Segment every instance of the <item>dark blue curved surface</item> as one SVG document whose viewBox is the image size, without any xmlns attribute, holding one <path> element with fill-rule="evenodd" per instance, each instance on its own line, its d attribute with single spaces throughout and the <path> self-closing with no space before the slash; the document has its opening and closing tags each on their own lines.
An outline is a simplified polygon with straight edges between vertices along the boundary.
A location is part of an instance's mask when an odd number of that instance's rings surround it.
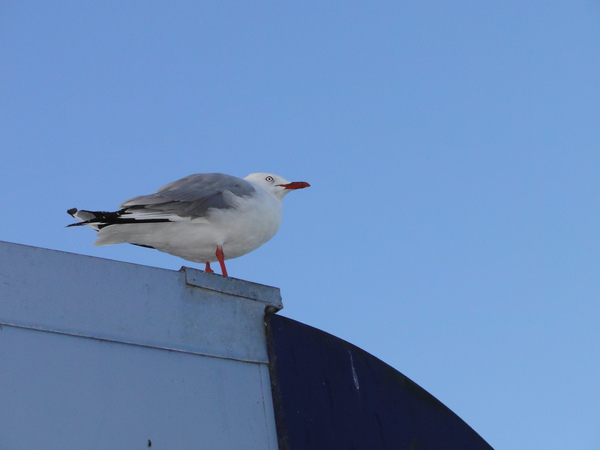
<svg viewBox="0 0 600 450">
<path fill-rule="evenodd" d="M 488 450 L 492 448 L 471 428 L 454 413 L 426 391 L 396 370 L 370 354 L 351 344 L 322 331 L 278 315 L 269 315 L 266 320 L 271 377 L 279 444 L 280 450 L 393 449 L 435 450 L 452 449 Z"/>
</svg>

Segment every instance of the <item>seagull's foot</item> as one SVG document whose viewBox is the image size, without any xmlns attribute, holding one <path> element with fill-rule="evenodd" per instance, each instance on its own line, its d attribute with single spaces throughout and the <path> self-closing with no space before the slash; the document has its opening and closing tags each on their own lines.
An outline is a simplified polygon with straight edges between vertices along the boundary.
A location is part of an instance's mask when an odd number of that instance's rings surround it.
<svg viewBox="0 0 600 450">
<path fill-rule="evenodd" d="M 216 255 L 219 263 L 221 267 L 222 275 L 227 277 L 228 275 L 224 260 L 224 254 L 223 250 L 221 246 L 217 246 L 216 251 Z"/>
<path fill-rule="evenodd" d="M 209 262 L 206 262 L 205 272 L 209 273 L 213 273 L 215 272 L 211 269 L 210 264 Z"/>
</svg>

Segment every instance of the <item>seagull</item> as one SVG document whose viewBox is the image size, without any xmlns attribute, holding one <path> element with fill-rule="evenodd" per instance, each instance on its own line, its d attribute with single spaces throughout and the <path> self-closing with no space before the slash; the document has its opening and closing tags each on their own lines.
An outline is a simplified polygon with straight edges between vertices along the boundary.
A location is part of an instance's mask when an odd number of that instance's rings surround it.
<svg viewBox="0 0 600 450">
<path fill-rule="evenodd" d="M 98 246 L 125 243 L 151 248 L 177 256 L 190 261 L 206 264 L 205 271 L 213 273 L 209 263 L 219 261 L 223 277 L 228 275 L 224 260 L 240 257 L 256 249 L 271 239 L 277 232 L 282 219 L 282 199 L 291 191 L 310 187 L 306 182 L 290 182 L 278 175 L 266 173 L 253 173 L 244 178 L 218 173 L 203 173 L 190 175 L 166 185 L 153 194 L 134 197 L 122 203 L 119 210 L 114 212 L 80 210 L 73 208 L 66 212 L 79 221 L 67 227 L 85 225 L 97 231 L 98 235 L 94 245 Z"/>
</svg>

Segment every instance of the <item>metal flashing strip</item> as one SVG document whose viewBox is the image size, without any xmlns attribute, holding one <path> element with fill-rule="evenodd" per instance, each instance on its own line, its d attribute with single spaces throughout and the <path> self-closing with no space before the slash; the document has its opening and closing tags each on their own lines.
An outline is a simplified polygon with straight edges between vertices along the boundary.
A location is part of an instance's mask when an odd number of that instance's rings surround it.
<svg viewBox="0 0 600 450">
<path fill-rule="evenodd" d="M 179 270 L 185 274 L 186 284 L 203 289 L 214 291 L 265 303 L 269 312 L 275 312 L 283 309 L 282 299 L 279 288 L 269 286 L 265 285 L 211 273 L 184 266 Z"/>
<path fill-rule="evenodd" d="M 122 345 L 147 348 L 148 349 L 160 350 L 200 356 L 204 357 L 213 358 L 250 364 L 266 365 L 268 363 L 260 359 L 253 360 L 248 358 L 241 359 L 234 357 L 221 356 L 213 354 L 209 352 L 204 353 L 199 351 L 192 351 L 174 347 L 163 346 L 155 344 L 145 344 L 138 342 L 131 342 L 124 340 L 101 337 L 97 335 L 61 331 L 53 329 L 46 329 L 42 327 L 22 325 L 0 322 L 0 332 L 5 328 L 11 328 L 27 330 L 43 333 L 49 333 L 104 342 Z"/>
</svg>

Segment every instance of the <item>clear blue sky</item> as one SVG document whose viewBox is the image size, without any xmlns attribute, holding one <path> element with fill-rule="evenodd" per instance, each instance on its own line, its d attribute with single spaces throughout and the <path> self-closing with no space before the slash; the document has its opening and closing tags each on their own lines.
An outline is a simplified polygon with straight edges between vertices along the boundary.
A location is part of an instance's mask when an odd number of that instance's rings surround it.
<svg viewBox="0 0 600 450">
<path fill-rule="evenodd" d="M 173 269 L 193 264 L 159 252 L 124 245 L 95 248 L 93 230 L 63 228 L 71 221 L 64 211 L 70 207 L 111 210 L 131 196 L 150 193 L 166 183 L 192 173 L 223 172 L 239 176 L 266 171 L 313 185 L 285 198 L 283 225 L 278 235 L 264 247 L 228 264 L 231 276 L 281 287 L 287 316 L 332 333 L 367 350 L 401 371 L 450 407 L 497 449 L 600 449 L 600 212 L 600 5 L 595 1 L 279 2 L 37 1 L 19 0 L 0 4 L 0 177 L 4 200 L 0 215 L 0 240 Z"/>
</svg>

